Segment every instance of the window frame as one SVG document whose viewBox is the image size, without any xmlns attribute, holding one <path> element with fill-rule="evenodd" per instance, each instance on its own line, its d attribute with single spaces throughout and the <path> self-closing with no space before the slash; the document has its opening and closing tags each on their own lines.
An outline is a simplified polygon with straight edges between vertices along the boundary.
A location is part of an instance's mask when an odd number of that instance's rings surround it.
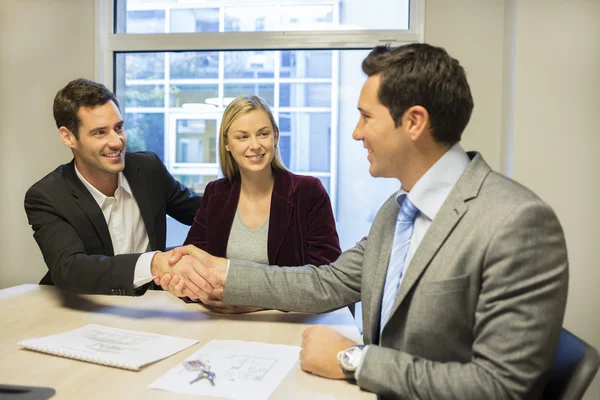
<svg viewBox="0 0 600 400">
<path fill-rule="evenodd" d="M 181 120 L 216 120 L 215 142 L 218 140 L 220 125 L 221 121 L 219 112 L 210 111 L 212 112 L 173 113 L 169 114 L 168 124 L 173 137 L 165 133 L 165 137 L 169 139 L 165 141 L 165 163 L 172 168 L 169 169 L 172 175 L 185 175 L 200 171 L 202 175 L 218 175 L 220 171 L 218 149 L 216 147 L 216 158 L 214 163 L 204 162 L 205 163 L 177 162 L 177 155 L 178 146 L 177 135 L 177 122 Z"/>
<path fill-rule="evenodd" d="M 193 51 L 212 51 L 257 50 L 256 43 L 261 43 L 260 50 L 308 50 L 331 49 L 365 49 L 388 43 L 394 45 L 415 42 L 422 42 L 424 38 L 424 12 L 425 0 L 410 0 L 409 15 L 409 30 L 341 30 L 337 31 L 327 30 L 314 31 L 236 32 L 178 33 L 146 34 L 114 34 L 115 2 L 110 0 L 95 0 L 97 26 L 95 41 L 95 78 L 112 87 L 114 80 L 114 53 L 145 52 Z"/>
</svg>

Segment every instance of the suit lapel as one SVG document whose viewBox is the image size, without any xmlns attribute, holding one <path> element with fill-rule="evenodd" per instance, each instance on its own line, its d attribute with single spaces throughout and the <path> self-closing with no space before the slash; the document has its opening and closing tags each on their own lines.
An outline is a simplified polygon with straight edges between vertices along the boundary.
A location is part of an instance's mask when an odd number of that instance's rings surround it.
<svg viewBox="0 0 600 400">
<path fill-rule="evenodd" d="M 75 203 L 89 219 L 102 242 L 102 246 L 105 254 L 109 256 L 113 256 L 114 252 L 107 224 L 101 209 L 91 194 L 76 174 L 74 167 L 74 161 L 71 161 L 66 167 L 63 175 Z"/>
<path fill-rule="evenodd" d="M 456 225 L 467 211 L 467 207 L 462 199 L 449 196 L 445 203 L 440 210 L 424 236 L 407 268 L 392 309 L 392 315 L 398 308 L 437 252 Z"/>
<path fill-rule="evenodd" d="M 380 215 L 382 222 L 382 226 L 381 230 L 383 239 L 376 266 L 373 281 L 369 283 L 373 289 L 373 300 L 370 304 L 369 315 L 372 319 L 371 324 L 371 337 L 374 344 L 379 343 L 380 319 L 381 309 L 383 293 L 386 275 L 393 243 L 396 221 L 399 210 L 394 194 L 386 203 Z"/>
<path fill-rule="evenodd" d="M 290 220 L 296 205 L 292 202 L 293 194 L 295 191 L 291 175 L 284 171 L 274 171 L 275 179 L 271 201 L 268 240 L 268 256 L 270 263 L 274 263 L 277 257 L 290 224 Z"/>
<path fill-rule="evenodd" d="M 467 153 L 472 160 L 455 185 L 429 227 L 414 256 L 407 267 L 405 275 L 401 283 L 391 314 L 395 313 L 414 286 L 454 228 L 468 210 L 467 202 L 476 196 L 485 178 L 491 169 L 479 154 L 474 152 Z M 388 250 L 388 263 L 391 250 Z M 386 263 L 384 273 L 388 267 Z"/>
<path fill-rule="evenodd" d="M 123 172 L 132 191 L 134 198 L 137 203 L 148 235 L 150 248 L 153 249 L 159 249 L 156 233 L 154 215 L 152 211 L 149 192 L 146 180 L 144 175 L 140 173 L 139 165 L 130 157 L 126 154 L 125 168 Z"/>
</svg>

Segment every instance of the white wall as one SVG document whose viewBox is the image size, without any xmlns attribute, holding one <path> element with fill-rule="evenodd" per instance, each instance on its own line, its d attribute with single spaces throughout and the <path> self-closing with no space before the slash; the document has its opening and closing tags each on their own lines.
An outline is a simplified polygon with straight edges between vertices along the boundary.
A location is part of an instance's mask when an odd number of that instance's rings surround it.
<svg viewBox="0 0 600 400">
<path fill-rule="evenodd" d="M 0 7 L 0 86 L 1 133 L 0 137 L 3 154 L 0 158 L 0 180 L 2 189 L 2 205 L 0 209 L 0 220 L 4 222 L 0 233 L 0 254 L 4 255 L 0 269 L 0 288 L 25 283 L 37 283 L 47 270 L 35 242 L 23 208 L 23 201 L 26 190 L 34 183 L 62 163 L 68 162 L 72 156 L 59 139 L 52 115 L 52 103 L 55 93 L 70 80 L 79 77 L 94 78 L 94 0 L 2 0 Z"/>
<path fill-rule="evenodd" d="M 495 169 L 499 169 L 501 157 L 501 138 L 503 74 L 504 12 L 504 0 L 462 0 L 458 1 L 434 0 L 426 0 L 425 41 L 431 44 L 444 47 L 452 56 L 459 60 L 465 69 L 474 99 L 475 107 L 469 124 L 463 134 L 462 144 L 465 150 L 476 150 L 482 153 L 485 160 Z"/>
<path fill-rule="evenodd" d="M 516 40 L 514 140 L 514 178 L 530 187 L 549 203 L 556 211 L 565 231 L 570 263 L 569 296 L 564 326 L 600 349 L 600 291 L 598 287 L 600 280 L 600 211 L 598 204 L 600 197 L 600 133 L 598 116 L 600 108 L 600 1 L 578 0 L 563 1 L 553 0 L 518 2 L 516 17 Z M 597 376 L 585 399 L 600 399 L 600 379 Z"/>
<path fill-rule="evenodd" d="M 465 149 L 478 149 L 494 168 L 512 172 L 514 178 L 530 187 L 553 206 L 566 232 L 571 268 L 570 290 L 565 326 L 600 349 L 600 318 L 595 306 L 600 303 L 600 292 L 596 286 L 600 279 L 600 249 L 595 239 L 600 238 L 600 215 L 596 203 L 600 197 L 600 156 L 600 135 L 595 117 L 600 109 L 600 16 L 600 0 L 454 0 L 426 0 L 426 41 L 443 46 L 465 66 L 476 103 L 474 113 L 463 140 Z M 0 250 L 4 257 L 0 269 L 0 288 L 39 280 L 45 269 L 23 210 L 23 197 L 28 187 L 59 164 L 70 160 L 70 155 L 58 140 L 51 113 L 51 104 L 54 93 L 69 80 L 81 76 L 94 77 L 94 0 L 2 0 L 0 15 L 0 107 L 3 132 L 0 136 L 4 150 L 0 173 L 3 193 L 0 211 L 4 226 L 0 234 Z M 360 152 L 344 129 L 340 136 L 341 158 Z M 354 102 L 359 90 L 348 85 L 340 94 Z M 600 389 L 597 378 L 585 399 L 600 399 Z M 505 152 L 512 140 L 514 149 L 511 160 Z"/>
</svg>

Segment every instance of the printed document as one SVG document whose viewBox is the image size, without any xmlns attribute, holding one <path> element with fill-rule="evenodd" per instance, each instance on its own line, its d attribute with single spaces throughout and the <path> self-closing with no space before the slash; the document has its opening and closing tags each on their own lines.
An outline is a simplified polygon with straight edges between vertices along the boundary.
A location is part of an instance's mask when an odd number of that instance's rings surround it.
<svg viewBox="0 0 600 400">
<path fill-rule="evenodd" d="M 23 348 L 74 359 L 121 368 L 133 370 L 139 370 L 143 366 L 170 356 L 189 347 L 198 342 L 197 340 L 129 330 L 91 324 L 80 328 L 63 333 L 39 338 L 24 340 L 18 343 Z"/>
<path fill-rule="evenodd" d="M 214 385 L 207 379 L 198 379 L 199 372 L 185 368 L 182 363 L 149 385 L 150 389 L 160 389 L 185 394 L 210 396 L 234 399 L 266 400 L 298 361 L 300 347 L 265 343 L 225 340 L 212 340 L 189 357 L 185 361 L 200 360 L 204 365 L 208 363 L 210 370 L 214 375 Z"/>
</svg>

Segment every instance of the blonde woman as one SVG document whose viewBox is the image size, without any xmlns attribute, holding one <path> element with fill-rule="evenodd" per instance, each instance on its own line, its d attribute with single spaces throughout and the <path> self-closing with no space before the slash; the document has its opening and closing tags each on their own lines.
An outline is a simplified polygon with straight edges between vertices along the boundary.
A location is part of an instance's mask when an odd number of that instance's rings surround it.
<svg viewBox="0 0 600 400">
<path fill-rule="evenodd" d="M 257 96 L 238 97 L 228 105 L 224 113 L 219 136 L 220 167 L 225 178 L 210 182 L 205 189 L 202 202 L 184 244 L 192 244 L 216 256 L 254 261 L 263 264 L 288 266 L 319 265 L 328 264 L 336 260 L 341 253 L 335 222 L 328 194 L 318 178 L 293 174 L 285 169 L 278 153 L 279 130 L 267 103 Z M 227 312 L 245 312 L 257 310 L 246 307 L 235 307 L 216 303 L 211 308 L 216 311 Z"/>
</svg>

